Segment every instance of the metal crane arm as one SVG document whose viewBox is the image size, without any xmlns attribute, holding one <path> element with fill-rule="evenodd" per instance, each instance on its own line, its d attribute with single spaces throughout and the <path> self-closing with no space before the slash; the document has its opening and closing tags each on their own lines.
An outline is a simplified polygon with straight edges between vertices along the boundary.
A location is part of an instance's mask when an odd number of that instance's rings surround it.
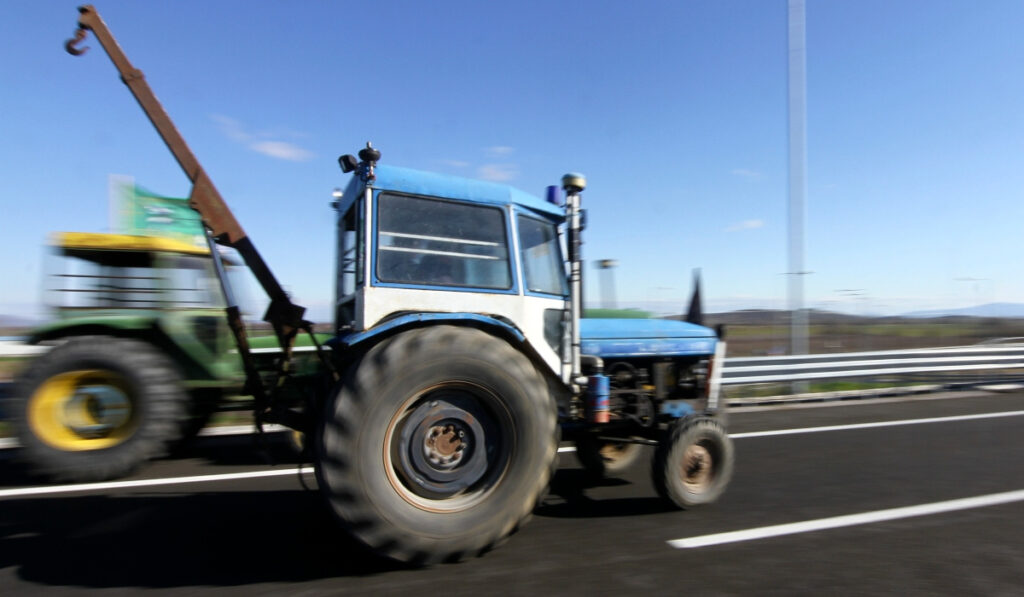
<svg viewBox="0 0 1024 597">
<path fill-rule="evenodd" d="M 95 8 L 89 5 L 79 7 L 78 27 L 74 37 L 66 42 L 65 49 L 73 55 L 80 55 L 88 49 L 77 47 L 85 38 L 88 31 L 92 31 L 116 67 L 121 77 L 193 185 L 189 198 L 189 206 L 199 213 L 208 237 L 219 244 L 236 249 L 270 298 L 270 304 L 264 318 L 273 328 L 284 353 L 282 372 L 287 369 L 295 337 L 300 328 L 311 332 L 311 324 L 303 319 L 305 309 L 291 301 L 231 211 L 145 80 L 143 73 L 131 64 Z M 264 398 L 266 393 L 252 360 L 244 327 L 238 307 L 233 300 L 229 284 L 220 267 L 218 277 L 228 299 L 227 316 L 246 370 L 248 391 L 259 401 Z M 211 250 L 216 261 L 218 257 L 211 242 Z"/>
</svg>

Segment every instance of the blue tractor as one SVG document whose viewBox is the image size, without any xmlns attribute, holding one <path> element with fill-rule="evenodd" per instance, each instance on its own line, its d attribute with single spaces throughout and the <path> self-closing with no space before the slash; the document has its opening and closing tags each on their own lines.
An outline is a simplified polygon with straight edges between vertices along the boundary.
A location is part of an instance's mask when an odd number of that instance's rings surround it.
<svg viewBox="0 0 1024 597">
<path fill-rule="evenodd" d="M 193 184 L 190 204 L 201 215 L 227 304 L 226 313 L 247 378 L 245 391 L 254 397 L 256 421 L 280 423 L 307 433 L 320 489 L 343 528 L 370 549 L 396 560 L 422 564 L 482 554 L 498 544 L 526 521 L 552 478 L 561 441 L 574 443 L 579 461 L 592 477 L 616 473 L 634 461 L 643 445 L 655 446 L 651 470 L 657 492 L 683 509 L 714 501 L 724 491 L 733 470 L 733 446 L 724 430 L 718 379 L 726 343 L 712 329 L 676 320 L 582 319 L 581 195 L 586 185 L 582 175 L 563 176 L 564 207 L 506 186 L 380 165 L 381 152 L 370 146 L 338 160 L 352 180 L 337 196 L 337 264 L 333 338 L 321 347 L 300 307 L 291 302 L 137 71 L 132 67 L 93 8 L 82 6 L 78 33 L 66 46 L 74 54 L 87 29 L 93 31 Z M 272 324 L 283 351 L 269 371 L 251 357 L 245 330 L 214 244 L 235 248 L 271 298 L 265 320 Z M 300 373 L 290 367 L 291 348 L 299 331 L 309 331 L 322 365 L 316 373 Z"/>
<path fill-rule="evenodd" d="M 732 446 L 723 429 L 716 362 L 721 363 L 725 345 L 711 329 L 677 320 L 581 319 L 580 199 L 585 183 L 581 175 L 564 176 L 565 208 L 502 185 L 379 165 L 380 153 L 368 145 L 357 158 L 343 155 L 341 165 L 354 176 L 335 204 L 338 215 L 335 337 L 329 344 L 345 379 L 324 400 L 323 416 L 317 422 L 317 477 L 339 519 L 364 542 L 402 560 L 485 551 L 526 518 L 548 483 L 560 438 L 574 443 L 579 461 L 592 477 L 620 471 L 636 459 L 645 443 L 656 447 L 651 471 L 658 492 L 682 508 L 713 502 L 728 484 L 733 462 Z"/>
</svg>

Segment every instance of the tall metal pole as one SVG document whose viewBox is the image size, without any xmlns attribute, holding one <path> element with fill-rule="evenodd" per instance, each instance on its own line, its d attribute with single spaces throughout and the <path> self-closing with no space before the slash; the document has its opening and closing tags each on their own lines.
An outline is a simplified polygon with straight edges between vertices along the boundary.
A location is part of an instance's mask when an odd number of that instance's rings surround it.
<svg viewBox="0 0 1024 597">
<path fill-rule="evenodd" d="M 601 297 L 602 307 L 606 309 L 617 309 L 617 303 L 616 290 L 613 270 L 619 263 L 613 259 L 603 259 L 596 262 L 598 269 L 602 270 L 601 281 Z"/>
<path fill-rule="evenodd" d="M 804 236 L 806 205 L 806 107 L 805 0 L 788 0 L 788 126 L 789 164 L 788 277 L 788 299 L 791 316 L 791 354 L 804 354 L 808 353 L 807 314 L 804 308 L 804 285 L 803 278 L 806 274 L 804 262 L 805 241 Z"/>
</svg>

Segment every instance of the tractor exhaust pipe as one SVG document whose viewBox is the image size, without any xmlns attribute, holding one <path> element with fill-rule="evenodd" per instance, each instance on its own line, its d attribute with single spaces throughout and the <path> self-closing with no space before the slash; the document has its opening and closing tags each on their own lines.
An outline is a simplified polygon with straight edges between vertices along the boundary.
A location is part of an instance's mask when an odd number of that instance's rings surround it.
<svg viewBox="0 0 1024 597">
<path fill-rule="evenodd" d="M 571 343 L 570 354 L 570 382 L 576 394 L 580 393 L 580 388 L 588 382 L 582 375 L 581 366 L 581 344 L 579 324 L 582 313 L 582 241 L 581 192 L 586 188 L 586 180 L 583 175 L 570 173 L 562 176 L 562 186 L 566 194 L 566 207 L 568 223 L 568 245 L 570 268 L 570 277 L 569 322 Z"/>
</svg>

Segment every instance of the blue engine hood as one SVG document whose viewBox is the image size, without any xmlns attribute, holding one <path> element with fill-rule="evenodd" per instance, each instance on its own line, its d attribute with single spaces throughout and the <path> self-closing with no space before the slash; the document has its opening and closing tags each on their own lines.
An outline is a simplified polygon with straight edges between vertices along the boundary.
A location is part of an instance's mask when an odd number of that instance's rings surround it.
<svg viewBox="0 0 1024 597">
<path fill-rule="evenodd" d="M 713 353 L 717 339 L 714 331 L 705 327 L 681 321 L 653 319 L 580 319 L 582 354 L 603 357 L 709 355 Z"/>
</svg>

